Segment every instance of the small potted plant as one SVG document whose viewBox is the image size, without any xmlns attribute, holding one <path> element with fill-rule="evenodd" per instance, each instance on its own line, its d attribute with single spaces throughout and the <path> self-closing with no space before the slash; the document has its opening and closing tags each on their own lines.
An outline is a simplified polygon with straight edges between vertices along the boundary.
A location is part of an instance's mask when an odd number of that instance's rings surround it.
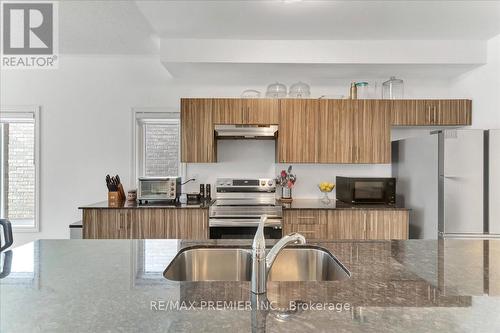
<svg viewBox="0 0 500 333">
<path fill-rule="evenodd" d="M 281 185 L 282 192 L 280 200 L 284 202 L 291 202 L 292 200 L 292 188 L 293 188 L 296 181 L 296 175 L 295 175 L 291 173 L 292 169 L 292 166 L 289 166 L 287 170 L 282 170 L 276 179 L 276 185 L 277 183 L 280 187 Z"/>
</svg>

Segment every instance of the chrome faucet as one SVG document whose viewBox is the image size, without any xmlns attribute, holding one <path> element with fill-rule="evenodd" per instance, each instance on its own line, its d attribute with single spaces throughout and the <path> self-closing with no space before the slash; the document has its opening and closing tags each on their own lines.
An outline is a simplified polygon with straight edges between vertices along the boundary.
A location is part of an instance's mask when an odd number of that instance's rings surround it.
<svg viewBox="0 0 500 333">
<path fill-rule="evenodd" d="M 255 294 L 261 294 L 266 293 L 266 287 L 268 274 L 277 256 L 284 247 L 291 243 L 298 244 L 305 244 L 306 242 L 304 236 L 298 233 L 292 233 L 283 237 L 274 245 L 266 256 L 266 249 L 264 233 L 264 227 L 267 220 L 267 216 L 262 214 L 252 245 L 252 268 L 251 291 Z"/>
</svg>

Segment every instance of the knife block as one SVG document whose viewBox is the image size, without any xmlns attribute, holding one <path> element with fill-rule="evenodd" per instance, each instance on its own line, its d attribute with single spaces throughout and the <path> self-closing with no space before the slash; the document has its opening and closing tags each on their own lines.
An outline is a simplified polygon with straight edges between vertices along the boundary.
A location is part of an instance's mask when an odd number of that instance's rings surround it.
<svg viewBox="0 0 500 333">
<path fill-rule="evenodd" d="M 121 198 L 120 192 L 116 191 L 112 191 L 114 192 L 108 192 L 108 206 L 111 207 L 119 207 L 123 201 Z"/>
</svg>

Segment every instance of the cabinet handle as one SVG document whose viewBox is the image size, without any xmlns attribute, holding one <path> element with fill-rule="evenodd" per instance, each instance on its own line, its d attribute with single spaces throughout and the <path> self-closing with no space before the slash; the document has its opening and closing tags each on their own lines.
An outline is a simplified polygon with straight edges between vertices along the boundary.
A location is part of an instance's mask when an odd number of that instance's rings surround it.
<svg viewBox="0 0 500 333">
<path fill-rule="evenodd" d="M 295 218 L 300 219 L 314 219 L 318 217 L 310 216 L 305 216 L 301 217 L 303 216 L 299 216 Z"/>
<path fill-rule="evenodd" d="M 433 122 L 433 123 L 437 123 L 437 108 L 435 105 L 433 108 L 433 119 L 434 117 Z"/>
<path fill-rule="evenodd" d="M 316 231 L 303 231 L 299 230 L 295 232 L 297 232 L 297 233 L 312 234 L 316 234 Z"/>
<path fill-rule="evenodd" d="M 360 153 L 360 148 L 358 145 L 356 152 L 357 152 L 356 157 L 356 161 L 359 162 L 360 157 L 359 159 Z"/>
<path fill-rule="evenodd" d="M 431 123 L 431 108 L 430 104 L 427 108 L 427 119 L 428 123 Z"/>
</svg>

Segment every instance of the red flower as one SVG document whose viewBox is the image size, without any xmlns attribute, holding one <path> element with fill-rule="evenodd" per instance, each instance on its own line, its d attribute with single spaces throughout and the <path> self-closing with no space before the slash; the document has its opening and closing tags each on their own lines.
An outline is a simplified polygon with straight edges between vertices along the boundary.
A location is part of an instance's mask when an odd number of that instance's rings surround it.
<svg viewBox="0 0 500 333">
<path fill-rule="evenodd" d="M 282 170 L 281 173 L 281 177 L 284 178 L 285 178 L 287 174 L 285 170 Z"/>
</svg>

